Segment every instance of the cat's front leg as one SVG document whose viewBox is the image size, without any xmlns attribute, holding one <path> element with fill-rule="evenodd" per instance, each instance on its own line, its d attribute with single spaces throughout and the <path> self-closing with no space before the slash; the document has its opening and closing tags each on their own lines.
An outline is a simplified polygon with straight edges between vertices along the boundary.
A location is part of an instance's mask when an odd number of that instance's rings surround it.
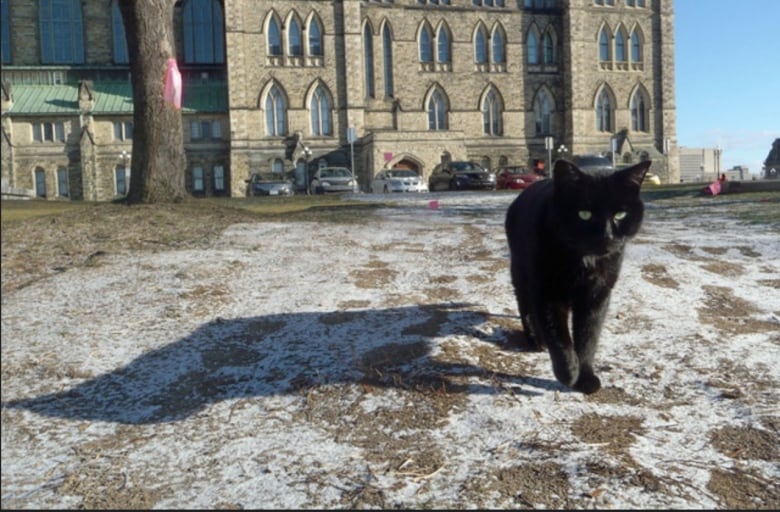
<svg viewBox="0 0 780 512">
<path fill-rule="evenodd" d="M 561 383 L 569 387 L 573 387 L 579 378 L 580 364 L 573 342 L 568 329 L 568 308 L 561 305 L 550 305 L 544 308 L 540 324 L 536 330 L 539 331 L 539 339 L 547 346 L 556 379 Z"/>
<path fill-rule="evenodd" d="M 579 377 L 572 387 L 576 390 L 588 394 L 594 393 L 601 388 L 601 382 L 593 369 L 593 362 L 609 301 L 608 297 L 592 298 L 574 304 L 573 311 L 572 325 L 575 350 L 579 359 Z"/>
</svg>

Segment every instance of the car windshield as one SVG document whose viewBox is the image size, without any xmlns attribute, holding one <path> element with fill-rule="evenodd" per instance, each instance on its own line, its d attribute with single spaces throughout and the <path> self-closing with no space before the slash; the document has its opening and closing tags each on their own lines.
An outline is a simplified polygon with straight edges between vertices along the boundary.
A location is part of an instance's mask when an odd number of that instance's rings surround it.
<svg viewBox="0 0 780 512">
<path fill-rule="evenodd" d="M 392 178 L 411 178 L 417 176 L 415 172 L 410 170 L 394 170 L 387 172 L 387 177 Z"/>
<path fill-rule="evenodd" d="M 323 178 L 331 178 L 350 177 L 351 175 L 349 170 L 345 168 L 334 168 L 330 169 L 322 169 L 320 172 L 320 176 Z"/>
<path fill-rule="evenodd" d="M 467 171 L 480 171 L 483 169 L 477 164 L 472 162 L 466 161 L 455 161 L 451 163 L 451 169 L 456 172 Z"/>
<path fill-rule="evenodd" d="M 262 173 L 257 175 L 257 181 L 266 182 L 278 182 L 285 181 L 284 176 L 280 173 Z"/>
<path fill-rule="evenodd" d="M 508 173 L 506 174 L 511 174 L 516 175 L 525 174 L 529 172 L 528 169 L 521 167 L 508 167 L 503 169 Z"/>
</svg>

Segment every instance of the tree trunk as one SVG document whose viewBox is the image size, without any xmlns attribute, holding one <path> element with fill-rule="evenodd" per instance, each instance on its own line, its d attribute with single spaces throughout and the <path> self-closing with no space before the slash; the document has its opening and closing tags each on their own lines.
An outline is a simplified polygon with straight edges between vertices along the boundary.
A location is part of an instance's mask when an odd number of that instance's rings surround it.
<svg viewBox="0 0 780 512">
<path fill-rule="evenodd" d="M 134 105 L 133 128 L 133 143 L 130 185 L 127 200 L 130 204 L 176 202 L 185 198 L 186 192 L 184 179 L 186 160 L 183 144 L 183 133 L 181 111 L 163 98 L 164 82 L 168 58 L 176 58 L 173 22 L 174 0 L 118 0 L 123 19 L 127 41 Z"/>
</svg>

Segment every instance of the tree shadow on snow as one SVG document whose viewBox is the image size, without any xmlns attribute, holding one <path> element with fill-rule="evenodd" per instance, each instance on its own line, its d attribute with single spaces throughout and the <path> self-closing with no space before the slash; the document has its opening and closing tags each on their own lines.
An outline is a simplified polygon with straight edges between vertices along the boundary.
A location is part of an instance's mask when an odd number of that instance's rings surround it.
<svg viewBox="0 0 780 512">
<path fill-rule="evenodd" d="M 373 386 L 405 388 L 426 386 L 450 393 L 504 393 L 535 395 L 544 390 L 566 390 L 555 381 L 492 372 L 475 365 L 448 362 L 442 354 L 432 354 L 433 338 L 451 338 L 455 344 L 488 342 L 504 345 L 504 334 L 488 334 L 479 328 L 488 315 L 467 304 L 450 304 L 326 312 L 300 312 L 224 320 L 219 318 L 202 326 L 187 336 L 161 348 L 144 353 L 125 366 L 81 383 L 67 390 L 35 397 L 4 402 L 2 408 L 25 409 L 46 416 L 130 424 L 161 423 L 182 420 L 217 402 L 224 400 L 298 393 L 312 386 L 339 383 L 363 383 Z"/>
</svg>

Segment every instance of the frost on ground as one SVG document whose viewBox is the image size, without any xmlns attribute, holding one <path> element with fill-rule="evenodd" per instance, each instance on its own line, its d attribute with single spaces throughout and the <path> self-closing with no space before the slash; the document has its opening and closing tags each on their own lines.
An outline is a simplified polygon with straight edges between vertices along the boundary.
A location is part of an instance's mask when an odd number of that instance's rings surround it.
<svg viewBox="0 0 780 512">
<path fill-rule="evenodd" d="M 502 219 L 512 194 L 450 193 L 399 198 L 395 203 L 351 224 L 301 221 L 237 223 L 201 247 L 99 250 L 94 260 L 2 292 L 2 508 L 780 508 L 780 392 L 780 237 L 777 223 L 748 224 L 743 215 L 760 208 L 778 209 L 778 197 L 745 196 L 648 201 L 644 228 L 629 247 L 595 363 L 605 388 L 590 397 L 570 391 L 555 382 L 547 353 L 521 350 Z M 4 231 L 3 266 L 13 248 Z"/>
</svg>

